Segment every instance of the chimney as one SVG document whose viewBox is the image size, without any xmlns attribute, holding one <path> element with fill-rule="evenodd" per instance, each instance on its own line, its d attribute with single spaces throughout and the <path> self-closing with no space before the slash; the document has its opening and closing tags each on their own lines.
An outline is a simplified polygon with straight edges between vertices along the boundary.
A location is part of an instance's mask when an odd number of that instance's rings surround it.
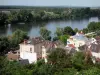
<svg viewBox="0 0 100 75">
<path fill-rule="evenodd" d="M 27 40 L 25 38 L 24 43 L 25 44 L 27 44 Z"/>
</svg>

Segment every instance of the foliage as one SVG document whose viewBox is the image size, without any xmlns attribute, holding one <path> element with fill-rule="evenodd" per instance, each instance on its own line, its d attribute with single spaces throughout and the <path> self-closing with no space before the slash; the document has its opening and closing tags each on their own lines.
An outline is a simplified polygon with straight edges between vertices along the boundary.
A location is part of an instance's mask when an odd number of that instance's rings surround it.
<svg viewBox="0 0 100 75">
<path fill-rule="evenodd" d="M 81 74 L 86 75 L 100 75 L 99 71 L 100 73 L 100 69 L 99 69 L 96 67 L 91 67 L 90 69 L 81 71 L 79 74 L 79 75 L 83 75 Z"/>
<path fill-rule="evenodd" d="M 63 28 L 57 28 L 55 33 L 57 37 L 58 35 L 58 37 L 62 35 L 63 35 Z"/>
<path fill-rule="evenodd" d="M 100 10 L 98 9 L 83 8 L 74 8 L 76 9 L 72 8 L 51 8 L 53 7 L 49 8 L 45 8 L 47 7 L 43 8 L 35 7 L 32 9 L 27 9 L 29 10 L 25 9 L 22 9 L 18 11 L 16 11 L 4 12 L 0 13 L 0 24 L 3 25 L 6 23 L 11 23 L 26 22 L 41 21 L 56 20 L 63 19 L 61 20 L 72 19 L 79 19 L 93 17 L 95 16 L 98 17 L 96 16 L 100 17 Z M 4 7 L 3 8 L 4 10 Z"/>
<path fill-rule="evenodd" d="M 7 16 L 7 14 L 0 12 L 0 24 L 2 25 L 6 24 Z"/>
<path fill-rule="evenodd" d="M 7 52 L 7 50 L 9 47 L 9 41 L 7 37 L 0 37 L 0 54 L 5 54 L 3 53 Z"/>
<path fill-rule="evenodd" d="M 86 62 L 84 62 L 85 56 L 82 52 L 77 52 L 77 53 L 73 55 L 75 56 L 72 56 L 71 60 L 74 67 L 79 70 L 83 69 L 84 65 L 82 65 Z"/>
<path fill-rule="evenodd" d="M 51 35 L 50 37 L 51 32 L 44 27 L 41 27 L 40 31 L 40 35 L 46 40 L 51 40 Z"/>
<path fill-rule="evenodd" d="M 75 28 L 74 31 L 76 33 L 79 31 L 78 28 Z"/>
<path fill-rule="evenodd" d="M 88 25 L 87 29 L 88 27 L 89 32 L 94 32 L 100 30 L 100 22 L 92 22 Z"/>
<path fill-rule="evenodd" d="M 63 35 L 58 38 L 60 38 L 60 42 L 61 40 L 66 46 L 67 42 L 67 39 L 70 37 L 67 35 Z"/>
<path fill-rule="evenodd" d="M 21 30 L 17 30 L 11 35 L 13 36 L 9 39 L 11 48 L 16 47 L 22 42 L 23 42 L 24 39 L 28 39 L 27 33 Z"/>
<path fill-rule="evenodd" d="M 86 62 L 85 59 L 86 55 L 84 53 L 80 52 L 78 52 L 73 55 L 68 54 L 67 55 L 66 50 L 58 48 L 57 49 L 53 49 L 49 55 L 48 56 L 48 63 L 45 63 L 44 60 L 40 60 L 36 62 L 38 63 L 35 63 L 27 65 L 21 65 L 16 61 L 8 61 L 4 56 L 0 56 L 0 75 L 99 75 L 100 69 L 100 64 L 91 64 L 91 62 L 85 63 Z M 88 58 L 86 59 L 90 61 Z"/>
<path fill-rule="evenodd" d="M 54 75 L 77 75 L 77 70 L 73 68 L 66 68 L 61 71 L 55 73 Z"/>
<path fill-rule="evenodd" d="M 63 34 L 68 35 L 74 35 L 75 33 L 73 29 L 70 27 L 68 26 L 64 28 Z"/>
<path fill-rule="evenodd" d="M 66 55 L 66 51 L 64 49 L 56 48 L 58 49 L 54 49 L 50 54 L 48 57 L 48 62 L 51 62 L 55 67 L 60 69 L 65 67 L 69 67 L 71 64 L 70 59 L 70 55 L 68 55 L 70 54 Z"/>
<path fill-rule="evenodd" d="M 0 56 L 0 75 L 27 75 L 27 74 L 24 68 L 17 62 L 12 61 L 8 61 L 5 57 Z"/>
<path fill-rule="evenodd" d="M 83 33 L 87 34 L 85 33 L 88 33 L 89 30 L 87 29 L 89 28 L 83 28 L 82 32 L 83 30 Z"/>
<path fill-rule="evenodd" d="M 56 41 L 60 39 L 58 37 L 55 37 L 54 36 L 53 41 Z"/>
</svg>

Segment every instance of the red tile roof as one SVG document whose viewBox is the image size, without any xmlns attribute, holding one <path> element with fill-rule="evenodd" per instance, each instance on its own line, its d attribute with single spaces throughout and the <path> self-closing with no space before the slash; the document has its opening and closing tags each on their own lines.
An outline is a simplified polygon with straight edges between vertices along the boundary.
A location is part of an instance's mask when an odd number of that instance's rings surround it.
<svg viewBox="0 0 100 75">
<path fill-rule="evenodd" d="M 74 48 L 76 47 L 72 44 L 70 44 L 67 46 Z"/>
</svg>

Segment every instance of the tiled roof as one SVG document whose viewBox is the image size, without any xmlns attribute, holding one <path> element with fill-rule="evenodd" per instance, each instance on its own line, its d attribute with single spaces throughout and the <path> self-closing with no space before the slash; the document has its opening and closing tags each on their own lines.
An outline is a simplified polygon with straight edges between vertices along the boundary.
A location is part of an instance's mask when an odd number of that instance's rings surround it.
<svg viewBox="0 0 100 75">
<path fill-rule="evenodd" d="M 72 44 L 68 44 L 69 47 L 74 48 L 76 47 Z"/>
<path fill-rule="evenodd" d="M 96 41 L 90 44 L 90 50 L 93 52 L 99 53 L 100 51 L 100 37 L 98 36 L 94 39 L 96 39 Z"/>
<path fill-rule="evenodd" d="M 90 50 L 93 52 L 99 53 L 100 51 L 100 44 L 91 44 Z"/>
<path fill-rule="evenodd" d="M 10 60 L 18 60 L 19 59 L 19 55 L 11 53 L 8 53 L 7 57 L 9 61 Z"/>
<path fill-rule="evenodd" d="M 36 44 L 43 43 L 44 42 L 43 38 L 39 37 L 34 37 L 36 38 L 33 38 L 29 41 L 31 41 L 31 44 L 35 45 Z"/>
<path fill-rule="evenodd" d="M 29 40 L 24 40 L 24 43 L 34 45 L 40 44 L 40 46 L 44 46 L 47 50 L 50 49 L 55 48 L 56 45 L 57 47 L 62 44 L 61 43 L 60 41 L 55 41 L 55 42 L 42 39 L 44 38 L 38 37 L 34 37 L 36 38 L 33 38 Z"/>
</svg>

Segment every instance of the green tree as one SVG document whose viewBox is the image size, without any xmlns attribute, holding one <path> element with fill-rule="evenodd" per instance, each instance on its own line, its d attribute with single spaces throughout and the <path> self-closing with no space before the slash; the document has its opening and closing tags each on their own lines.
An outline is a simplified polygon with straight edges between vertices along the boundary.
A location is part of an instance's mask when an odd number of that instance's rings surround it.
<svg viewBox="0 0 100 75">
<path fill-rule="evenodd" d="M 48 62 L 52 63 L 52 65 L 54 65 L 56 69 L 60 70 L 60 69 L 71 66 L 71 62 L 70 62 L 70 55 L 66 53 L 66 51 L 64 49 L 60 49 L 60 48 L 54 49 L 51 51 L 51 53 L 48 55 Z M 58 68 L 59 68 L 59 69 Z"/>
<path fill-rule="evenodd" d="M 9 46 L 9 42 L 7 37 L 0 37 L 0 54 L 3 54 L 8 51 Z"/>
<path fill-rule="evenodd" d="M 6 24 L 7 16 L 7 14 L 0 12 L 0 24 L 2 25 Z"/>
<path fill-rule="evenodd" d="M 100 73 L 100 69 L 99 69 L 96 67 L 92 67 L 86 70 L 82 70 L 79 74 L 80 75 L 100 75 L 99 71 Z"/>
<path fill-rule="evenodd" d="M 83 33 L 88 33 L 89 29 L 88 31 L 88 28 L 83 28 L 82 32 L 83 30 Z"/>
<path fill-rule="evenodd" d="M 64 28 L 63 34 L 68 35 L 74 35 L 75 33 L 73 29 L 70 27 L 68 26 Z"/>
<path fill-rule="evenodd" d="M 72 68 L 66 68 L 60 71 L 55 73 L 54 75 L 79 75 L 76 73 L 78 73 L 76 69 Z"/>
<path fill-rule="evenodd" d="M 70 37 L 67 35 L 62 35 L 61 37 L 60 35 L 60 39 L 66 46 L 67 42 L 67 39 Z"/>
<path fill-rule="evenodd" d="M 27 72 L 26 71 L 18 62 L 14 61 L 9 61 L 5 58 L 7 57 L 4 57 L 0 56 L 0 75 L 27 75 Z"/>
<path fill-rule="evenodd" d="M 51 40 L 51 35 L 50 37 L 51 32 L 44 27 L 41 27 L 40 31 L 40 35 L 46 40 Z"/>
<path fill-rule="evenodd" d="M 78 70 L 82 70 L 84 66 L 85 62 L 84 59 L 85 61 L 85 54 L 81 52 L 78 52 L 74 54 L 71 59 L 72 63 L 75 69 L 76 68 Z"/>
<path fill-rule="evenodd" d="M 74 31 L 76 33 L 79 31 L 78 28 L 75 28 Z"/>
<path fill-rule="evenodd" d="M 28 39 L 27 33 L 21 30 L 17 30 L 12 34 L 12 38 L 11 36 L 10 41 L 11 45 L 9 46 L 13 47 L 17 47 L 21 42 L 23 42 L 24 39 Z"/>
<path fill-rule="evenodd" d="M 57 28 L 55 33 L 58 37 L 62 35 L 63 35 L 63 28 Z"/>
<path fill-rule="evenodd" d="M 90 23 L 89 23 L 88 27 L 87 27 L 89 31 L 90 32 L 94 32 L 100 30 L 100 22 L 92 22 Z"/>
</svg>

